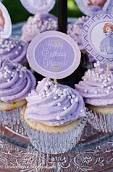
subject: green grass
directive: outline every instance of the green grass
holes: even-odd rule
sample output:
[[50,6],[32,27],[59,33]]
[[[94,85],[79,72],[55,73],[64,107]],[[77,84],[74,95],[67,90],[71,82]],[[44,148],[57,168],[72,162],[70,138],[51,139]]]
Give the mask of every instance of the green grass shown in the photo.
[[[30,14],[27,12],[21,4],[19,0],[3,0],[3,2],[7,8],[9,12],[13,23],[15,23],[26,20]],[[75,0],[68,0],[68,16],[71,17],[78,17],[82,15],[82,14],[78,8],[75,2]],[[52,11],[53,14],[57,15],[57,14],[56,10],[57,12],[56,6],[57,8],[57,2],[56,5],[54,9]]]

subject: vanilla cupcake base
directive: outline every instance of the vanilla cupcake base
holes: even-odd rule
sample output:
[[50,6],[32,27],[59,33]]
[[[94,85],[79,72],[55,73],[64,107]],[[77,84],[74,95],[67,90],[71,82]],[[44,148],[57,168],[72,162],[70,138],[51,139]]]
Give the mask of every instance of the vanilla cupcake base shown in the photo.
[[79,141],[81,137],[82,133],[86,123],[86,118],[73,122],[70,124],[64,126],[54,127],[47,126],[32,120],[28,120],[27,117],[28,116],[24,114],[23,116],[22,114],[22,120],[26,130],[27,134],[29,137],[32,145],[40,152],[50,154],[58,154],[66,152],[73,148]]
[[26,106],[26,102],[27,101],[23,100],[21,101],[20,101],[12,103],[8,103],[0,102],[0,123],[4,126],[8,126],[12,129],[16,127],[13,126],[18,125],[21,123],[20,116],[21,110],[24,109],[22,108]]
[[101,106],[97,107],[89,105],[88,106],[87,111],[88,117],[88,121],[92,126],[94,128],[100,132],[107,133],[112,133],[113,131],[113,106],[106,106],[108,107]]

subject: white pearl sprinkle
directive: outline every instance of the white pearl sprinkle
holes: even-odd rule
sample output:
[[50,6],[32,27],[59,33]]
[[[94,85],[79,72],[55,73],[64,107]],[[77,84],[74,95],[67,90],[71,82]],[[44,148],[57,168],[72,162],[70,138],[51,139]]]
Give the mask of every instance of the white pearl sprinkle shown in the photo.
[[79,100],[78,97],[76,97],[75,100],[76,104]]
[[19,75],[20,78],[22,78],[22,75]]
[[73,104],[74,100],[72,98],[71,100],[71,104]]
[[21,46],[19,46],[18,48],[20,51],[21,47]]
[[47,91],[48,91],[48,87],[45,87],[44,90]]
[[7,48],[7,50],[9,53],[11,49],[9,48]]
[[10,79],[8,79],[7,82],[10,82]]
[[61,103],[59,103],[56,105],[60,107],[61,105]]
[[71,99],[71,96],[68,96],[69,99]]
[[64,107],[63,110],[67,110],[67,107]]
[[79,111],[82,113],[85,111],[82,109]]
[[42,81],[38,81],[38,84],[42,83],[40,82]]
[[72,95],[72,98],[76,98],[76,96],[74,95]]
[[56,100],[58,98],[56,96],[52,98]]
[[59,120],[60,120],[60,116],[56,116],[56,119]]
[[31,95],[31,93],[29,93],[28,96],[29,98]]
[[14,48],[14,45],[12,43],[11,48]]
[[89,90],[84,90],[85,93],[89,92],[87,91]]
[[106,94],[109,94],[110,93],[109,90],[106,90]]
[[1,101],[4,101],[4,97],[1,97],[1,99],[0,97]]
[[20,53],[17,51],[14,53],[17,55]]

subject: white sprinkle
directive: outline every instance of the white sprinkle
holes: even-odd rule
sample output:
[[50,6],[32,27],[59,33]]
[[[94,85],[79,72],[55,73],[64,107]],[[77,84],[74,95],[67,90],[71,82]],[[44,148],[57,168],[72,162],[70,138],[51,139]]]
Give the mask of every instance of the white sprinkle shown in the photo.
[[74,95],[72,95],[72,98],[76,98],[76,96]]
[[10,82],[10,79],[8,79],[7,82]]
[[61,105],[61,103],[59,103],[56,105],[60,107]]
[[71,100],[71,104],[73,104],[74,100],[72,98]]
[[11,49],[9,48],[7,48],[8,53]]
[[14,53],[17,55],[20,53],[17,51]]
[[22,75],[19,75],[20,78],[22,78]]
[[84,90],[85,93],[89,92],[87,91],[89,90]]
[[48,87],[45,87],[44,90],[47,91],[48,91]]
[[20,51],[21,47],[21,46],[19,46],[18,48]]
[[52,98],[56,100],[58,98],[56,96]]
[[0,98],[2,102],[3,101],[6,99],[3,97]]
[[79,111],[82,113],[85,111],[83,109]]
[[78,97],[76,97],[75,100],[76,104],[79,100]]
[[14,48],[14,45],[12,43],[10,47],[13,48]]
[[71,96],[68,96],[69,99],[71,99]]
[[63,110],[67,110],[67,107],[64,107]]
[[109,94],[110,93],[109,90],[106,90],[106,94]]
[[57,116],[56,119],[59,120],[60,120],[60,116]]
[[42,81],[38,81],[38,84],[42,83],[40,82]]

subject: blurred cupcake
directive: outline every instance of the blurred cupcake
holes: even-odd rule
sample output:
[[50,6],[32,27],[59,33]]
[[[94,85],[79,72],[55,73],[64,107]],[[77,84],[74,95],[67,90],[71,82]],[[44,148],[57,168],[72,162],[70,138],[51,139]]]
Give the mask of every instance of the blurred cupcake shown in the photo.
[[[39,14],[34,15],[36,16],[30,17],[29,17],[27,21],[23,27],[22,29],[22,33],[21,40],[25,41],[26,42],[30,42],[36,35],[46,31],[55,30],[57,30],[58,26],[57,19],[56,17],[49,14],[45,14],[41,15]],[[81,49],[83,49],[82,41],[81,37],[82,29],[84,24],[89,18],[88,16],[84,16],[80,18],[76,20],[76,18],[74,21],[70,21],[68,24],[68,29],[67,34],[69,34],[78,44]]]
[[7,39],[1,39],[0,42],[0,61],[8,59],[6,60],[8,60],[15,63],[21,63],[22,65],[26,65],[27,63],[26,55],[27,49],[27,45],[28,47],[27,43],[26,43],[22,41],[16,40],[9,38]]
[[77,91],[67,86],[57,84],[47,79],[43,79],[38,85],[35,91],[32,91],[30,95],[27,98],[27,103],[28,101],[27,107],[22,116],[26,130],[27,133],[30,139],[32,144],[38,151],[46,153],[56,154],[66,152],[77,144],[80,139],[83,130],[86,123],[86,119],[85,117],[86,115],[84,103],[82,98]]
[[49,14],[45,14],[41,15],[43,14],[39,15],[41,14],[36,14],[35,16],[31,17],[29,17],[27,21],[23,27],[22,29],[22,33],[21,40],[25,41],[26,42],[30,42],[36,35],[45,31],[53,30],[57,30],[57,18]]
[[26,102],[25,97],[30,93],[33,88],[34,90],[35,84],[36,84],[35,79],[32,73],[24,67],[19,64],[8,62],[10,61],[5,60],[0,63],[0,122],[4,125],[11,124],[11,125],[15,124],[15,125],[20,122],[20,111],[25,105],[26,107]]
[[99,66],[98,64],[92,69],[87,71],[84,77],[83,76],[83,81],[82,81],[77,85],[75,86],[76,88],[80,93],[83,97],[86,103],[87,108],[89,117],[88,119],[90,124],[96,129],[99,131],[105,132],[105,133],[113,131],[113,73],[111,70],[104,66]]
[[68,29],[67,33],[75,40],[75,43],[76,41],[79,46],[81,50],[83,50],[82,37],[81,36],[84,23],[90,18],[88,16],[84,16],[82,17],[81,17],[74,21],[69,23],[68,25]]

